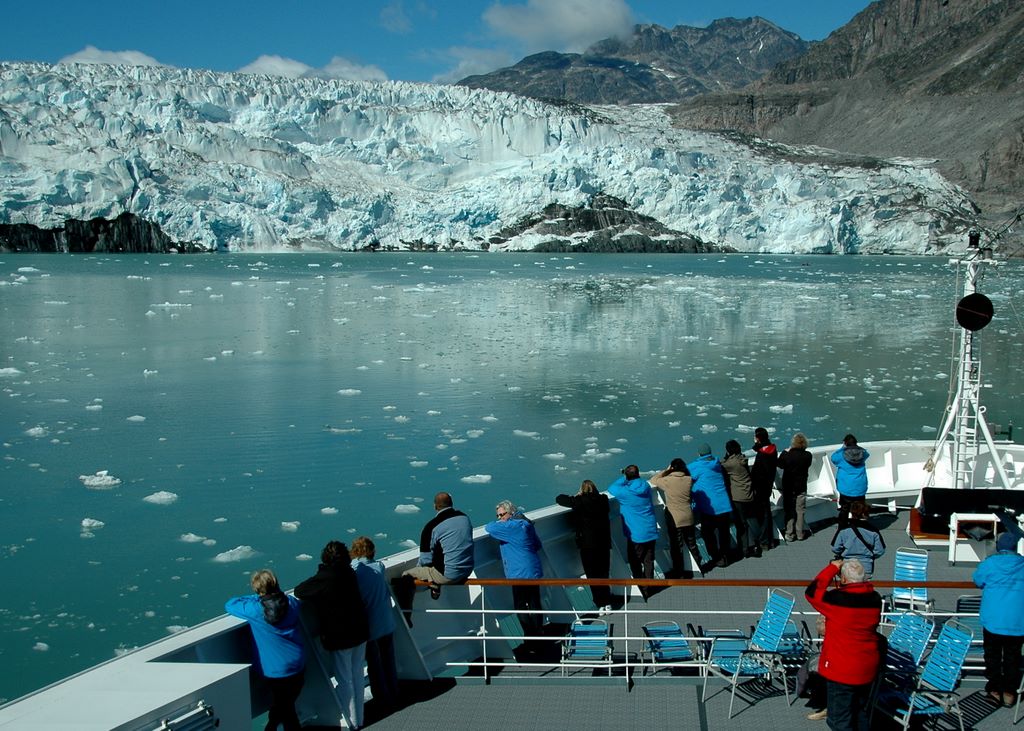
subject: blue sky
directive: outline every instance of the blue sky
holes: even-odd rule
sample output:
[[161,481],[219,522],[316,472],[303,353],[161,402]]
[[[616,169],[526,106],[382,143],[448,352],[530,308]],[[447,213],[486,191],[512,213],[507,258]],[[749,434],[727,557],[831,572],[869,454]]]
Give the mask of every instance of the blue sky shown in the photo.
[[597,40],[625,32],[634,23],[704,26],[716,18],[762,16],[810,41],[824,38],[869,4],[868,0],[501,0],[300,0],[289,2],[282,0],[183,0],[156,2],[149,0],[8,0],[0,18],[0,61],[84,61],[167,65],[181,67],[379,80],[451,81],[511,64],[539,50],[578,51]]

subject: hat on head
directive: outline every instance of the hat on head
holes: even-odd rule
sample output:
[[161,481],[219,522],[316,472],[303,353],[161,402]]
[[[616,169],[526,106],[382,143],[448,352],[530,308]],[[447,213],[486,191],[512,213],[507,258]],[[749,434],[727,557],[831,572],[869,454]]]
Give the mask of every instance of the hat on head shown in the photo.
[[705,456],[711,454],[711,447],[707,443],[703,443],[698,446],[697,451],[698,456]]
[[998,537],[996,544],[997,551],[1005,551],[1016,552],[1019,539],[1017,533],[1005,532]]

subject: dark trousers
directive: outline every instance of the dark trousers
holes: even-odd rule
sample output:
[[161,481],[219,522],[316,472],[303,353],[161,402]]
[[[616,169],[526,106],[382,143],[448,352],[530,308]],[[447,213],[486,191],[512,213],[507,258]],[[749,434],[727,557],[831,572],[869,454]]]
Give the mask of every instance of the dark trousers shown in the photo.
[[[608,579],[610,574],[610,549],[604,548],[580,548],[580,557],[584,572],[588,579]],[[590,589],[595,606],[600,608],[611,604],[611,591],[609,586],[591,586]]]
[[983,629],[983,641],[985,668],[985,675],[987,679],[986,690],[1004,693],[1016,693],[1021,680],[1021,652],[1024,645],[1024,636],[1012,636],[993,633]]
[[716,515],[701,514],[701,532],[710,560],[715,561],[723,558],[727,560],[731,545],[731,536],[730,529],[733,517],[732,511]]
[[[737,530],[737,536],[739,540],[739,547],[747,552],[760,548],[760,538],[762,534],[763,506],[753,502],[738,502],[734,505],[740,519]],[[739,530],[741,525],[744,530]]]
[[286,731],[300,731],[301,726],[295,708],[295,703],[300,693],[304,683],[304,673],[300,672],[294,675],[281,678],[266,678],[271,694],[271,701],[265,731],[276,731],[280,723]]
[[671,520],[667,528],[672,566],[672,573],[676,576],[682,576],[684,572],[684,561],[682,551],[683,545],[687,548],[693,558],[695,567],[699,567],[703,561],[697,543],[695,526],[676,527]]
[[827,704],[828,714],[827,721],[829,728],[835,731],[868,731],[869,727],[871,683],[863,685],[849,685],[827,680]]
[[[656,541],[651,541],[640,543],[634,543],[631,539],[627,539],[627,547],[628,559],[633,579],[652,579],[654,575],[654,553]],[[640,592],[645,599],[651,592],[651,588],[642,585]]]
[[398,684],[396,663],[394,651],[394,634],[390,633],[381,637],[367,641],[366,650],[367,669],[372,695],[375,700],[388,707],[394,706],[398,700]]
[[[536,585],[512,585],[513,602],[515,610],[542,610],[541,601],[540,587]],[[540,636],[543,628],[543,616],[539,614],[517,614],[525,636]],[[527,640],[523,643],[529,647],[535,646],[539,640]]]
[[755,498],[755,505],[761,514],[761,521],[762,529],[759,538],[760,543],[762,547],[770,547],[776,541],[775,528],[773,517],[770,495],[765,499]]
[[850,504],[859,500],[864,500],[864,497],[852,497],[839,492],[838,505],[838,526],[841,528],[848,526],[850,518],[849,511]]

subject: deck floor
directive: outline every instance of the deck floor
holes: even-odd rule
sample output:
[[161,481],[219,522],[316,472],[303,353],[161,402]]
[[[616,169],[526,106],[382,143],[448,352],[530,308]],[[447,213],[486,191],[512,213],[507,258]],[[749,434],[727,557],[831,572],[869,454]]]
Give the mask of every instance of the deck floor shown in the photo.
[[[702,728],[757,729],[827,729],[825,721],[808,721],[804,698],[788,705],[780,685],[768,689],[755,683],[744,687],[744,694],[753,704],[737,698],[734,718],[728,719],[729,693],[724,681],[709,680],[709,699],[702,704],[699,677],[672,677],[663,672],[658,678],[636,677],[631,689],[622,675],[608,679],[583,671],[563,681],[557,670],[547,673],[509,668],[488,685],[477,679],[440,679],[428,684],[406,684],[403,688],[405,706],[382,718],[371,701],[367,707],[367,724],[382,731],[412,728],[443,731],[486,727],[489,731],[535,729],[601,728],[654,729]],[[692,586],[673,587],[652,596],[646,605],[638,596],[630,600],[630,623],[639,619],[634,610],[651,610],[640,622],[658,618],[658,610],[687,609],[686,620],[711,628],[749,628],[756,620],[756,615],[741,621],[701,613],[738,607],[759,611],[764,602],[765,588],[698,588],[699,577]],[[745,559],[709,574],[709,578],[738,579],[805,579],[809,581],[832,556],[828,546],[835,529],[834,522],[814,525],[814,535],[805,541],[782,545],[758,559]],[[1013,709],[997,708],[986,701],[980,676],[966,676],[960,693],[967,727],[981,729],[1006,729],[1012,724]],[[887,542],[887,554],[876,563],[875,576],[879,580],[892,578],[893,556],[897,547],[913,545],[905,530],[909,513],[903,511],[897,516],[883,514],[872,517]],[[963,562],[950,567],[944,547],[930,550],[929,580],[969,581],[976,564]],[[936,611],[952,611],[961,589],[933,591]],[[800,587],[786,588],[798,597],[794,612],[812,612]],[[614,613],[608,617],[618,635],[623,615]],[[880,721],[874,727],[887,728]]]

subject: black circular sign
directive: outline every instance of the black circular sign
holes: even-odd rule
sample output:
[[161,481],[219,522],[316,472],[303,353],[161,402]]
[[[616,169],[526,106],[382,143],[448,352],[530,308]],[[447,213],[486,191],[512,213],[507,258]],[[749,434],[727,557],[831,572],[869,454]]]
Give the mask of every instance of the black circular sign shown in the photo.
[[986,326],[992,320],[994,312],[993,305],[990,299],[981,293],[973,293],[962,298],[958,303],[956,309],[956,318],[961,327],[972,332],[980,330]]

